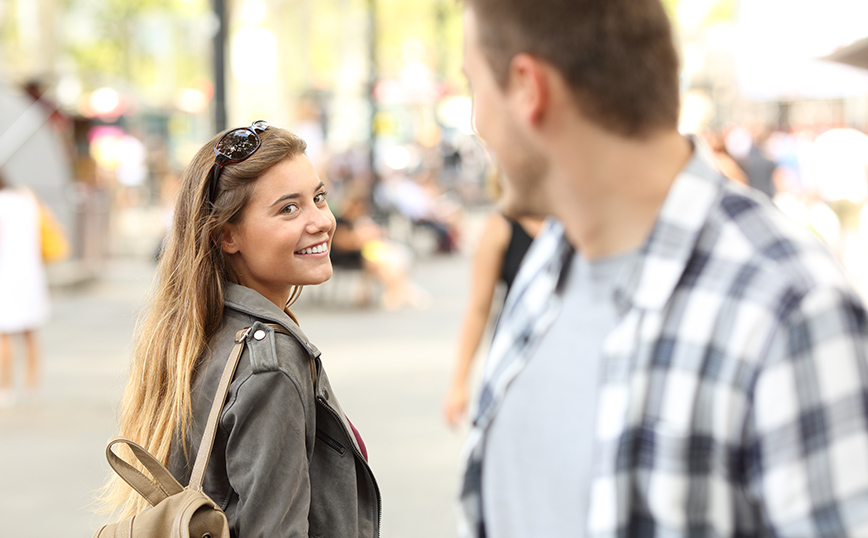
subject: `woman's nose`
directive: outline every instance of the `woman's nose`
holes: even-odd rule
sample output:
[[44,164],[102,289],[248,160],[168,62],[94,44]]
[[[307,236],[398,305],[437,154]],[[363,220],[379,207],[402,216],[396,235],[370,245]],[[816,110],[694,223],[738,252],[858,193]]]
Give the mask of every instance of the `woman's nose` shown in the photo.
[[334,226],[334,221],[331,217],[331,212],[327,208],[321,210],[315,211],[308,224],[308,229],[309,233],[314,234],[326,232],[331,232]]

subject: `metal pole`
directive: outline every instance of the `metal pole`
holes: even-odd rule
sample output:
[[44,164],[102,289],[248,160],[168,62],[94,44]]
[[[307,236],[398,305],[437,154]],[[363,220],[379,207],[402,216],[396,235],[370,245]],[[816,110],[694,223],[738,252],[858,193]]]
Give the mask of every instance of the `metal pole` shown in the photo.
[[214,105],[215,123],[215,130],[219,132],[226,129],[227,122],[226,99],[226,57],[227,19],[226,13],[225,0],[213,0],[213,9],[218,23],[213,42]]

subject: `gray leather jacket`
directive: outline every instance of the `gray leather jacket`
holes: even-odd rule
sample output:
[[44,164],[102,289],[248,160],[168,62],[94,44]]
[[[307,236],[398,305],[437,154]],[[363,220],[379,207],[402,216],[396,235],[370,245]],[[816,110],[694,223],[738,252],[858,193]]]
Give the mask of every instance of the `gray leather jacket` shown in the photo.
[[[381,511],[379,490],[372,472],[362,454],[346,417],[334,395],[319,358],[320,352],[285,313],[252,289],[229,283],[226,288],[223,321],[194,377],[192,397],[193,419],[186,436],[188,458],[184,455],[178,435],[170,453],[168,468],[182,484],[187,484],[218,383],[238,330],[252,326],[223,410],[211,458],[204,478],[204,490],[226,513],[233,538],[331,537],[340,538],[379,536]],[[288,330],[292,336],[278,333],[263,323],[276,323]],[[315,361],[317,374],[314,388],[309,361]]]

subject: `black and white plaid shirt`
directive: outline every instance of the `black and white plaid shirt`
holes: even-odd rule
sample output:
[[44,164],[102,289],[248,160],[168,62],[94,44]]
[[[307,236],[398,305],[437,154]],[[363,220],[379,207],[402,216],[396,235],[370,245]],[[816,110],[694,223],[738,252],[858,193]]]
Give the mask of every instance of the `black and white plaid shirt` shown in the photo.
[[[614,299],[620,315],[616,328],[605,338],[601,367],[592,479],[585,536],[597,538],[634,537],[868,536],[868,327],[865,308],[827,248],[776,210],[768,199],[735,185],[716,172],[700,145],[693,158],[673,183],[656,224],[632,271],[616,288]],[[459,509],[462,537],[484,537],[481,495],[481,478],[486,434],[512,378],[516,377],[560,310],[558,279],[571,252],[560,225],[551,221],[532,246],[504,307],[488,357],[474,423],[467,440]],[[552,409],[569,421],[570,409]]]

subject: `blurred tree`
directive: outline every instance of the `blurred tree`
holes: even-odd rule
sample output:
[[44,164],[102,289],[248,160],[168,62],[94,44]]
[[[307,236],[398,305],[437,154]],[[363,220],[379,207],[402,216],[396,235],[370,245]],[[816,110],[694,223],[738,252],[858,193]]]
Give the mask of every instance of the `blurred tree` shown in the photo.
[[737,18],[738,0],[723,0],[716,3],[707,16],[705,22],[709,24],[713,24],[725,22],[732,22]]
[[[423,62],[435,73],[446,79],[461,80],[460,69],[462,38],[460,15],[460,4],[451,0],[375,0],[377,36],[377,61],[381,78],[398,78],[410,55]],[[314,80],[318,86],[333,84],[337,72],[345,67],[346,56],[341,46],[351,39],[357,47],[363,47],[366,40],[366,20],[369,0],[308,0],[299,2],[281,16],[284,28],[306,37],[301,45],[303,54],[293,55],[293,60],[298,67],[286,75],[296,79]]]
[[678,5],[681,0],[661,0],[670,16],[674,18]]
[[737,15],[738,5],[738,0],[662,0],[664,6],[672,19],[677,22],[679,21],[679,9],[689,4],[701,4],[704,9],[704,13],[699,22],[698,26],[703,27],[712,26],[716,24],[734,21]]
[[461,14],[461,3],[448,0],[419,0],[412,2],[401,0],[379,0],[379,23],[380,65],[383,76],[397,77],[406,65],[407,60],[423,60],[439,78],[456,80],[461,78],[460,69],[462,43]]
[[[210,52],[206,31],[198,31],[209,8],[206,0],[106,0],[96,3],[83,3],[76,0],[62,0],[64,12],[75,21],[85,22],[93,30],[86,35],[74,29],[64,34],[62,48],[73,59],[85,90],[96,88],[108,83],[119,83],[153,92],[170,94],[178,88],[191,86],[199,79],[210,76],[210,64],[202,55]],[[194,42],[200,37],[201,43]]]

